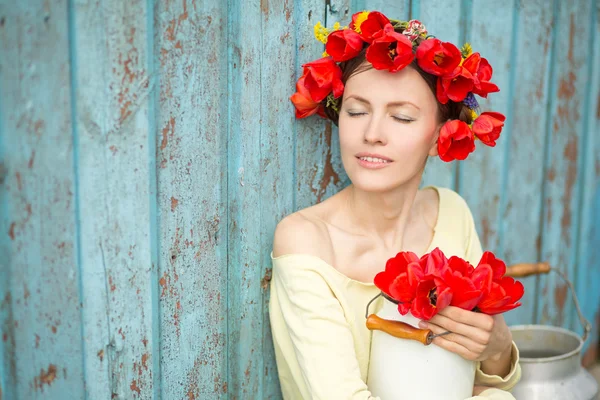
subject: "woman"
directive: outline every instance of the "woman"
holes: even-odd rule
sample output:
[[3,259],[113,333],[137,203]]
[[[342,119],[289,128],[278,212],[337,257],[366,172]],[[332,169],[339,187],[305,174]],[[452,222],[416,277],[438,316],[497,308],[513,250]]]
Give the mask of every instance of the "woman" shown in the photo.
[[[473,68],[468,47],[458,60],[453,46],[428,37],[424,28],[418,21],[390,21],[380,12],[354,14],[350,27],[330,33],[317,25],[316,36],[326,43],[326,57],[306,65],[292,100],[299,118],[318,114],[338,124],[342,162],[352,184],[321,203],[289,215],[278,224],[274,237],[270,311],[272,330],[281,388],[285,399],[374,399],[367,386],[371,333],[365,326],[364,305],[380,291],[373,283],[375,275],[383,270],[386,261],[400,251],[411,251],[421,256],[437,247],[448,256],[457,255],[476,265],[483,253],[469,208],[458,194],[448,189],[433,187],[419,189],[427,158],[439,156],[444,160],[463,159],[474,149],[473,132],[486,144],[493,145],[499,134],[503,118],[494,112],[491,124],[469,126],[475,116],[473,92],[483,96],[497,90],[482,60]],[[435,333],[454,332],[434,339],[434,344],[478,363],[472,399],[513,399],[508,391],[520,378],[518,353],[503,317],[486,315],[449,306],[432,318],[426,326]]]

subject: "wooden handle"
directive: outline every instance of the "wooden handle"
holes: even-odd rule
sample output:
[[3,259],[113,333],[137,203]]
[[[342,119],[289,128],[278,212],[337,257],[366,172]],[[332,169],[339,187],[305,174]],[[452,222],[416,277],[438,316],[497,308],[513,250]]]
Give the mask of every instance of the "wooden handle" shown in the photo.
[[541,262],[539,263],[523,263],[515,264],[511,266],[507,267],[506,275],[516,278],[520,278],[530,276],[532,275],[545,274],[550,272],[551,268],[549,264],[545,262]]
[[432,331],[428,329],[418,329],[404,322],[383,319],[374,314],[368,316],[366,324],[368,329],[373,330],[379,330],[398,338],[414,340],[418,341],[425,345],[429,345],[431,342]]

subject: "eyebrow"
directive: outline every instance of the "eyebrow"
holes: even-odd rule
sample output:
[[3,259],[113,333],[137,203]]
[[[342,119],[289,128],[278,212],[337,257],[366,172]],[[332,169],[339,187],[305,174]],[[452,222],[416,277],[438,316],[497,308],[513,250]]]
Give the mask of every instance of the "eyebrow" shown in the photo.
[[[396,102],[391,102],[387,104],[388,107],[393,106],[397,106],[408,105],[412,106],[418,110],[421,110],[418,106],[411,102],[407,101],[398,101]],[[359,96],[355,95],[349,95],[346,100],[353,99],[366,104],[370,104],[371,103],[367,100]]]

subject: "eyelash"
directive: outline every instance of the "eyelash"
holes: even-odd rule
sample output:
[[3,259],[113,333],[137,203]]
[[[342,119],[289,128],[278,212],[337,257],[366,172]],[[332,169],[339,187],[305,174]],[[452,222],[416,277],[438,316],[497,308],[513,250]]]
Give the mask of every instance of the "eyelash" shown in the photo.
[[[411,119],[406,119],[393,116],[394,119],[399,122],[404,123],[409,123],[415,121]],[[365,113],[355,113],[347,112],[347,114],[351,117],[355,117],[367,114]]]

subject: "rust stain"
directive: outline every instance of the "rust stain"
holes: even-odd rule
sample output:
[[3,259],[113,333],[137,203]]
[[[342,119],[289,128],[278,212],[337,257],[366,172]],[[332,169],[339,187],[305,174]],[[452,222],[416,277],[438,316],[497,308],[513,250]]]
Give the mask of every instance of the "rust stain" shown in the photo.
[[178,199],[171,197],[171,211],[174,212],[178,205]]
[[598,339],[600,335],[600,308],[595,315],[595,322],[592,326],[596,327],[594,332],[594,328],[591,333],[590,331],[591,338],[596,340],[591,340],[591,343],[588,349],[585,353],[582,358],[582,365],[587,368],[596,363],[600,356],[600,344]]
[[122,328],[119,328],[118,332],[121,336],[123,340],[125,340],[125,336],[122,330]]
[[10,240],[15,240],[15,231],[16,223],[14,222],[12,222],[9,229],[9,237],[12,239]]
[[264,291],[265,290],[267,289],[272,278],[272,268],[267,268],[263,277],[261,281],[261,287]]
[[555,303],[558,309],[559,315],[562,315],[564,311],[564,308],[566,301],[568,293],[568,286],[565,284],[564,284],[557,286],[554,290],[554,295]]
[[490,236],[492,232],[490,223],[487,217],[484,216],[481,221],[482,227],[482,236],[481,240],[484,247],[488,246]]
[[36,334],[35,335],[35,348],[39,348],[40,338],[40,336]]
[[115,155],[117,151],[117,147],[113,145],[112,144],[109,148],[111,151],[114,157],[114,155]]
[[[558,97],[562,99],[572,99],[576,92],[575,84],[576,80],[576,75],[570,70],[567,77],[563,77],[560,82],[558,92]],[[560,114],[560,106],[559,108],[559,116]]]
[[35,150],[33,150],[31,154],[30,158],[28,162],[28,167],[29,169],[33,168],[35,156]]
[[167,147],[168,143],[168,136],[172,137],[174,133],[175,124],[175,120],[172,116],[166,126],[162,129],[162,139],[160,148],[163,150]]
[[53,325],[51,328],[52,331],[55,335],[57,332],[57,327]]
[[132,380],[130,387],[131,391],[135,392],[139,395],[141,394],[141,390],[138,386],[136,380]]
[[548,179],[551,183],[552,182],[556,179],[556,169],[554,167],[550,167],[550,169],[548,171]]
[[263,14],[268,15],[269,11],[269,1],[267,0],[260,0],[260,7]]
[[569,37],[568,59],[572,64],[573,60],[574,38],[576,34],[575,27],[575,17],[573,13],[571,13],[570,16]]
[[289,0],[285,0],[284,5],[285,14],[286,22],[290,22],[289,21],[291,17],[292,11],[289,5]]
[[21,191],[22,189],[22,183],[21,176],[20,172],[17,171],[15,175],[16,175],[17,183],[18,190]]
[[100,362],[102,362],[104,357],[104,349],[102,349],[98,351],[97,355],[100,360]]
[[332,153],[331,149],[332,133],[332,122],[327,122],[325,129],[325,138],[327,153],[324,167],[323,176],[319,183],[319,187],[317,190],[313,190],[313,193],[317,195],[317,202],[321,202],[323,197],[326,192],[327,186],[333,181],[334,185],[339,182],[339,176],[333,167],[332,162]]
[[163,277],[160,278],[159,283],[159,284],[162,288],[161,297],[164,297],[166,293],[167,288],[166,285],[166,272]]
[[110,291],[113,292],[116,290],[116,285],[114,283],[111,275],[110,274],[108,278],[109,280]]
[[146,370],[148,370],[147,362],[149,355],[148,357],[148,353],[146,353],[142,355],[142,367]]
[[571,225],[572,215],[571,204],[573,192],[577,177],[577,166],[578,144],[578,139],[576,135],[571,135],[563,153],[564,157],[568,160],[565,184],[563,208],[563,212],[561,220],[562,234],[563,238],[566,242],[569,247],[571,239],[569,234],[569,229]]
[[33,385],[35,389],[43,389],[43,386],[46,385],[50,386],[57,377],[57,367],[53,364],[49,364],[48,370],[41,369],[39,376],[36,376],[34,379]]

